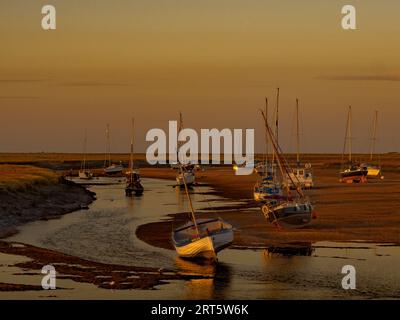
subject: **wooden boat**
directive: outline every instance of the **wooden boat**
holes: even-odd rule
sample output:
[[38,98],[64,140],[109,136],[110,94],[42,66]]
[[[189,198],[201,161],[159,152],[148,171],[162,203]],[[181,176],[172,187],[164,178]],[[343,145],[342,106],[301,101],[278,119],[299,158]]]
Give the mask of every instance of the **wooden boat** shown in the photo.
[[108,175],[115,175],[120,174],[123,172],[124,168],[121,162],[117,164],[112,163],[111,158],[111,154],[110,135],[109,124],[107,124],[106,131],[106,147],[105,154],[104,169],[104,173]]
[[347,141],[349,141],[348,146],[349,146],[348,161],[344,169],[341,170],[340,175],[340,182],[349,183],[362,183],[367,182],[367,177],[368,171],[367,167],[356,162],[352,158],[352,140],[351,135],[352,113],[351,106],[349,106],[347,122],[346,128],[344,148],[343,149],[343,157],[345,152]]
[[179,228],[174,230],[173,235],[173,241],[176,251],[180,257],[187,258],[199,258],[214,259],[219,251],[231,245],[234,237],[232,227],[231,225],[218,218],[219,219],[198,219],[196,226],[192,221]]
[[191,199],[185,179],[183,174],[183,179],[186,195],[189,201],[190,211],[190,221],[184,225],[175,229],[172,233],[172,241],[177,253],[181,258],[199,259],[216,259],[218,252],[232,244],[234,238],[233,227],[220,218],[208,219],[202,219],[196,220],[196,218]]
[[[297,186],[296,191],[296,196],[293,196],[288,184],[285,185],[286,197],[282,197],[276,201],[264,203],[261,209],[268,222],[275,224],[279,227],[290,228],[296,228],[306,226],[316,217],[313,206],[303,193],[301,184],[297,181],[291,181],[290,183]],[[276,155],[276,160],[278,164],[281,176],[291,180],[293,179],[289,174],[291,171],[289,164],[283,155],[282,151],[277,143],[276,138],[268,124],[267,127],[270,139]]]
[[140,174],[138,170],[134,170],[134,162],[133,158],[134,142],[134,120],[132,117],[132,131],[131,142],[130,155],[129,170],[126,174],[126,181],[125,194],[128,196],[132,196],[133,194],[138,195],[142,195],[144,191],[144,189],[141,183],[141,181]]
[[86,158],[87,140],[87,133],[85,129],[84,146],[83,155],[83,159],[81,163],[81,167],[78,174],[79,179],[88,180],[92,179],[93,178],[93,174],[90,170],[86,168]]

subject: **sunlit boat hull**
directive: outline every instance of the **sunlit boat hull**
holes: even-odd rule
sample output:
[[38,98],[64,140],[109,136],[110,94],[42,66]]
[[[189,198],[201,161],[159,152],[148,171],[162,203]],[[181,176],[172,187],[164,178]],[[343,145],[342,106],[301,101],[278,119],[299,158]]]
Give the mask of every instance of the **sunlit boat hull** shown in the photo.
[[380,167],[374,166],[368,166],[367,169],[368,173],[367,171],[367,177],[377,177],[381,175],[381,171]]
[[[193,224],[190,224],[185,227],[175,230],[172,235],[173,244],[177,253],[181,258],[196,259],[215,259],[218,252],[232,244],[234,237],[233,229],[232,226],[218,219],[201,221],[198,222],[198,227],[200,231],[200,238],[196,237],[195,228]],[[210,231],[206,232],[204,231],[210,227]],[[214,228],[219,226],[221,228]]]

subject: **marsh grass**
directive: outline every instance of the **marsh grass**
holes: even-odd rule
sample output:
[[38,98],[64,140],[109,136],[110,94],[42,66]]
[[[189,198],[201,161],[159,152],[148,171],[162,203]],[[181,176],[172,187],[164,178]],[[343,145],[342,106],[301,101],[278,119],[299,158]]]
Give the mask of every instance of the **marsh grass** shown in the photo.
[[26,165],[0,165],[0,192],[28,191],[36,186],[41,185],[45,185],[54,184],[58,182],[59,176],[53,171],[47,169]]

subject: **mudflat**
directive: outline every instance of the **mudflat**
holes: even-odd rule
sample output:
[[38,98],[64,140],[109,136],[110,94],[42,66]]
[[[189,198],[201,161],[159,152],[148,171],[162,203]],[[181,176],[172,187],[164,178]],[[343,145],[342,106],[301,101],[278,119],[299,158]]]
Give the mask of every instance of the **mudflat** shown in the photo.
[[[212,186],[217,194],[224,197],[239,202],[228,210],[221,208],[216,208],[215,212],[235,227],[235,236],[234,247],[267,246],[276,243],[330,241],[363,241],[391,243],[400,243],[400,173],[393,169],[385,173],[385,179],[370,179],[366,184],[344,184],[339,182],[338,168],[320,166],[314,169],[316,188],[304,191],[315,206],[317,217],[312,224],[304,228],[287,230],[277,228],[266,221],[262,214],[258,204],[252,200],[253,194],[252,190],[257,178],[255,174],[248,176],[236,176],[231,167],[220,167],[208,168],[197,173],[198,189],[203,184]],[[137,230],[137,236],[144,241],[152,245],[171,249],[170,234],[173,220],[182,220],[186,217],[184,213],[178,213],[169,220],[140,226]],[[174,179],[175,171],[165,168],[142,168],[141,173],[143,177]],[[214,213],[199,213],[199,216],[211,215]]]

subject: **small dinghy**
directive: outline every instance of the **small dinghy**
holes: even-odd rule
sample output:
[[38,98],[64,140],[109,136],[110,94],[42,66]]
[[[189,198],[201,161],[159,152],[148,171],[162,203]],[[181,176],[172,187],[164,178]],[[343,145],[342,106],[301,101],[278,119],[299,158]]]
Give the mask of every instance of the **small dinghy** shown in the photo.
[[196,223],[191,221],[181,227],[174,230],[172,238],[173,238],[173,243],[179,256],[183,258],[196,258],[215,259],[218,252],[232,244],[234,236],[232,226],[218,217],[217,219],[199,219]]
[[[217,253],[232,244],[234,238],[233,227],[220,218],[208,219],[202,219],[196,220],[194,209],[192,203],[184,175],[182,175],[186,195],[189,201],[190,211],[190,221],[184,225],[175,229],[172,233],[172,241],[177,253],[181,258],[216,259]],[[183,173],[182,166],[180,167],[181,173]]]

